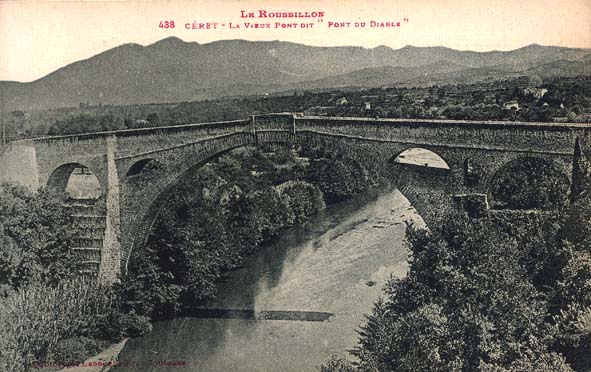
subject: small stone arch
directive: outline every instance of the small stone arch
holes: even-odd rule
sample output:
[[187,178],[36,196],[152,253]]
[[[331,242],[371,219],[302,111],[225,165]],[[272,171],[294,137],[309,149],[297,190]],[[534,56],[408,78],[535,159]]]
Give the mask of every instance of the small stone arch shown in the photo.
[[400,152],[392,158],[392,162],[403,165],[407,165],[425,168],[432,168],[446,171],[450,171],[449,163],[441,156],[437,153],[431,150],[417,146],[415,147],[409,147]]
[[87,166],[80,163],[68,163],[60,166],[53,171],[47,181],[47,187],[54,190],[67,193],[73,199],[97,199],[101,197],[103,193],[103,188],[95,174]]
[[151,158],[146,158],[137,161],[131,165],[126,173],[126,177],[136,176],[146,172],[147,170],[152,169],[159,166],[160,164],[157,159]]
[[[563,168],[559,163],[554,160],[542,157],[532,156],[521,156],[508,161],[500,165],[491,176],[486,185],[486,194],[492,209],[546,209],[551,205],[557,206],[568,201],[571,181],[569,176],[565,173]],[[520,181],[529,184],[533,183],[536,188],[526,187],[533,194],[527,197],[523,197],[523,201],[519,201],[519,194],[508,189],[512,186],[519,187],[520,180],[507,176],[513,169],[518,170],[519,166],[537,171],[531,173],[531,177]],[[551,193],[548,200],[539,200],[535,193],[541,191],[537,189],[544,186],[551,187]],[[501,200],[503,193],[515,195],[515,201],[508,202]],[[503,184],[503,177],[515,180],[515,185],[507,184]],[[539,202],[545,204],[539,207],[533,205]],[[540,185],[544,180],[548,181],[547,185]],[[557,177],[553,180],[550,178],[553,174]],[[520,207],[511,207],[514,204]]]

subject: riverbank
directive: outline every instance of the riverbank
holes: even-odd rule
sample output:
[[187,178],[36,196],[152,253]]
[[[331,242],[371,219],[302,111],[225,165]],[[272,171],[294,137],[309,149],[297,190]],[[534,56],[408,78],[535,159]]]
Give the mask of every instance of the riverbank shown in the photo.
[[76,366],[67,367],[60,370],[60,372],[107,372],[112,369],[111,365],[117,364],[118,358],[121,351],[125,346],[128,340],[127,338],[117,343],[112,344],[100,353],[88,359]]

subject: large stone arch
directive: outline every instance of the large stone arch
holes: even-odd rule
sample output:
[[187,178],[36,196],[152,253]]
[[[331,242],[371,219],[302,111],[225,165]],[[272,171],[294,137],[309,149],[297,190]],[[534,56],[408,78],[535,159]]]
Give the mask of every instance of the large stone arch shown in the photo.
[[[125,273],[133,249],[144,244],[155,220],[169,194],[188,173],[194,172],[205,164],[229,151],[239,147],[265,143],[316,146],[333,153],[339,154],[388,179],[409,200],[430,229],[438,229],[457,206],[454,197],[463,193],[485,193],[492,178],[506,163],[531,154],[502,152],[483,152],[478,150],[444,146],[387,141],[339,135],[330,135],[304,131],[296,133],[272,130],[262,130],[255,133],[237,133],[221,138],[210,139],[164,151],[157,151],[117,160],[123,198],[122,207],[122,267]],[[400,164],[393,161],[397,156],[411,148],[420,148],[433,152],[446,163],[449,169],[425,167],[420,165]],[[475,187],[465,186],[465,170],[466,158],[481,164],[484,171],[481,182]],[[143,177],[140,172],[128,178],[129,170],[154,160],[163,166],[153,179]],[[568,170],[569,159],[559,157],[558,163],[562,169]],[[137,195],[141,195],[134,203],[130,203]]]
[[[144,244],[156,217],[166,201],[168,196],[183,178],[209,162],[236,148],[252,145],[256,143],[251,133],[235,133],[230,135],[208,139],[162,151],[155,151],[131,157],[120,157],[117,161],[121,193],[121,259],[122,271],[126,272],[129,258],[133,249]],[[158,165],[146,173],[142,173],[140,168],[150,162],[154,162]]]
[[[184,154],[172,155],[168,152],[143,154],[142,156],[126,159],[121,159],[118,165],[120,176],[122,193],[124,197],[122,203],[122,216],[128,217],[133,216],[133,220],[122,221],[122,272],[126,273],[133,250],[145,245],[157,216],[164,206],[169,196],[182,181],[208,163],[237,148],[261,144],[292,145],[298,145],[294,135],[283,131],[266,130],[258,131],[255,138],[242,132],[239,140],[230,142],[222,141],[216,144],[209,146],[207,151],[203,151],[198,144],[183,148]],[[160,165],[154,174],[143,174],[137,170],[152,160]],[[130,203],[131,195],[142,195],[141,202]],[[361,166],[357,159],[347,157],[352,161]],[[171,170],[167,165],[175,164],[175,169]],[[201,145],[215,140],[200,141]],[[339,152],[340,155],[348,156],[350,153]],[[328,151],[336,150],[331,147]]]
[[[429,228],[437,230],[456,207],[456,196],[485,192],[491,175],[506,162],[524,154],[484,152],[477,149],[371,139],[306,131],[294,133],[276,130],[260,130],[255,133],[236,133],[226,136],[212,138],[174,148],[144,153],[137,156],[116,159],[121,180],[122,204],[122,267],[125,272],[133,249],[144,244],[155,219],[170,193],[187,174],[195,171],[210,161],[233,149],[244,146],[267,143],[286,144],[298,146],[317,147],[355,161],[366,169],[388,179],[409,201],[421,216]],[[420,148],[433,152],[446,163],[449,169],[426,167],[422,165],[401,164],[393,161],[398,155],[411,148]],[[465,185],[465,162],[469,158],[482,165],[486,172],[482,176],[482,181],[475,187]],[[128,177],[129,170],[154,160],[163,166],[151,178],[135,171]],[[562,166],[568,166],[564,160]]]

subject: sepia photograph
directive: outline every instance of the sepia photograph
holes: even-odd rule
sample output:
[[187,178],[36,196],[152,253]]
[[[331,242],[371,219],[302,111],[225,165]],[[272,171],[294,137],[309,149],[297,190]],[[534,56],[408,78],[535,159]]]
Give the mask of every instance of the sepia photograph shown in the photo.
[[331,0],[112,0],[24,1],[0,1],[0,372],[591,372],[591,0]]

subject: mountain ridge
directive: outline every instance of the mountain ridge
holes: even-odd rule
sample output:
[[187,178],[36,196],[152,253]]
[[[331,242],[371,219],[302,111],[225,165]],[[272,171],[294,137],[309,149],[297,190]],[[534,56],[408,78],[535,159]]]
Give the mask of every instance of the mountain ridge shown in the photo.
[[[313,46],[277,40],[267,41],[251,41],[239,39],[213,41],[208,43],[187,42],[177,37],[169,37],[145,46],[134,43],[126,43],[99,53],[89,58],[71,63],[31,82],[0,81],[6,107],[10,109],[39,109],[77,106],[81,103],[100,104],[135,104],[200,100],[230,95],[235,96],[302,89],[323,89],[347,85],[358,86],[374,86],[398,84],[419,79],[421,84],[429,84],[428,75],[438,76],[437,81],[454,83],[453,76],[462,70],[480,69],[502,71],[493,75],[537,74],[545,77],[560,75],[562,68],[569,77],[579,72],[588,76],[591,50],[533,44],[510,51],[491,51],[487,52],[461,51],[441,46],[429,47],[406,46],[399,49],[382,46],[367,48],[356,46],[339,46],[333,47]],[[543,64],[551,67],[548,74],[543,69]],[[433,67],[430,72],[425,66]]]

